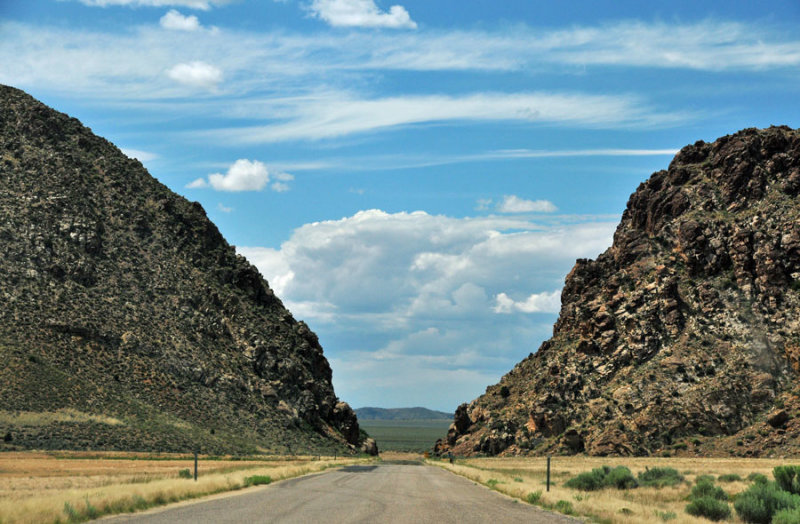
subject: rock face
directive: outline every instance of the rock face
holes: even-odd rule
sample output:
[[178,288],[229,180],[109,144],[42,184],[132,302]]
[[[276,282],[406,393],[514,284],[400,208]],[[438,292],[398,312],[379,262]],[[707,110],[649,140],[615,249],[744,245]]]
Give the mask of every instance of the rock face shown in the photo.
[[561,312],[552,337],[475,401],[459,407],[447,437],[438,442],[436,450],[464,454],[587,453],[595,455],[645,455],[653,453],[766,455],[800,451],[800,408],[798,375],[800,364],[800,131],[775,126],[766,130],[748,129],[710,143],[698,142],[681,150],[666,171],[656,172],[632,194],[615,235],[613,245],[595,260],[578,260],[564,283]]
[[356,450],[364,441],[353,410],[334,395],[330,368],[315,334],[303,323],[294,319],[257,271],[226,242],[200,206],[177,195],[150,176],[142,166],[70,117],[53,111],[19,90],[0,86],[0,399],[0,433],[10,432],[14,446],[45,448],[91,448],[185,451],[198,447],[205,452],[298,452]]

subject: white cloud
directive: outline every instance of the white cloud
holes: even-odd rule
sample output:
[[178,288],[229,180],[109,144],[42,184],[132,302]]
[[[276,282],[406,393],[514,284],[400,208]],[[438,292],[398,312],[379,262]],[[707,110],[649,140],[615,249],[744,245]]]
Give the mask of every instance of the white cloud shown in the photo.
[[222,204],[223,203],[218,203],[217,208],[220,211],[224,213],[231,213],[234,209],[233,207],[229,207]]
[[[212,39],[206,31],[168,32],[143,25],[127,33],[92,32],[82,29],[9,22],[0,22],[0,64],[0,82],[24,88],[56,90],[76,97],[127,102],[146,100],[151,103],[185,95],[164,73],[178,63],[187,64],[187,54],[206,63],[225,64],[225,77],[234,80],[240,99],[208,102],[203,108],[211,113],[248,118],[268,118],[311,126],[303,118],[313,112],[326,116],[316,104],[379,102],[364,94],[350,92],[348,96],[320,97],[313,90],[297,91],[297,85],[324,85],[334,91],[353,88],[354,80],[381,70],[426,71],[532,71],[568,73],[590,67],[630,67],[716,71],[790,70],[800,66],[800,39],[795,35],[757,24],[711,21],[689,24],[644,24],[622,23],[545,31],[522,25],[490,31],[431,30],[399,33],[372,32],[303,34],[283,32],[256,33],[232,29],[216,33]],[[615,97],[634,104],[635,115],[625,114],[610,121],[625,122],[636,118],[658,124],[672,115],[653,114],[646,100]],[[150,3],[179,7],[211,7],[211,2],[163,1]],[[303,102],[308,102],[315,111],[303,112]],[[121,5],[144,5],[137,2],[118,0]],[[258,100],[246,100],[250,93],[259,93]],[[217,77],[213,74],[204,81],[213,84]],[[285,98],[285,88],[298,95]],[[332,123],[326,122],[323,130],[332,131]],[[171,111],[188,107],[171,105]]]
[[193,15],[187,16],[183,15],[175,9],[170,9],[160,20],[160,25],[165,29],[185,31],[195,31],[201,29],[201,26],[197,17]]
[[159,158],[159,155],[150,152],[138,150],[137,149],[121,148],[121,152],[130,158],[138,160],[143,163],[151,161]]
[[551,292],[544,292],[531,294],[528,298],[522,301],[515,301],[505,293],[499,293],[495,298],[496,304],[494,308],[495,313],[509,314],[514,312],[533,313],[545,312],[554,313],[559,313],[561,304],[560,300],[561,296],[561,290]]
[[206,88],[215,88],[222,80],[222,71],[216,67],[201,61],[194,61],[189,63],[181,63],[174,66],[167,71],[167,76],[179,83],[195,87]]
[[96,7],[123,6],[138,7],[142,6],[153,7],[180,6],[195,9],[204,10],[208,10],[214,5],[225,5],[230,0],[78,0],[85,5]]
[[252,161],[245,159],[239,159],[230,166],[225,174],[217,173],[210,174],[207,179],[201,178],[195,179],[184,187],[195,189],[210,187],[218,191],[234,192],[251,191],[260,191],[268,185],[272,177],[275,181],[270,187],[277,192],[284,192],[290,189],[288,182],[294,180],[293,175],[279,171],[272,172],[265,164],[259,161]]
[[529,213],[533,212],[540,213],[549,213],[557,211],[557,207],[552,202],[545,200],[538,200],[534,201],[519,198],[515,195],[506,195],[502,202],[498,203],[497,210],[502,213]]
[[[334,378],[337,392],[355,403],[364,402],[374,383],[363,377],[349,385],[347,381],[361,369],[370,369],[370,376],[386,379],[387,396],[405,379],[426,392],[434,391],[442,376],[462,377],[460,400],[473,397],[535,348],[550,333],[559,302],[559,289],[577,257],[594,257],[610,245],[616,223],[596,221],[574,222],[563,216],[548,222],[545,217],[535,222],[519,217],[454,218],[423,213],[388,213],[378,210],[366,210],[341,219],[307,224],[295,230],[279,249],[237,246],[237,250],[255,264],[294,315],[309,321],[318,333],[337,372]],[[530,297],[515,303],[510,297]]]
[[373,0],[313,0],[309,8],[312,14],[335,27],[371,27],[404,28],[415,29],[417,25],[403,6],[397,5],[391,6],[388,12],[382,12]]
[[209,187],[209,185],[207,181],[203,178],[198,178],[184,186],[187,188],[194,189],[205,188]]
[[673,124],[684,119],[684,114],[659,114],[637,97],[613,95],[529,93],[499,93],[495,92],[456,96],[407,96],[377,99],[353,99],[342,93],[332,93],[315,98],[300,100],[280,100],[272,109],[272,113],[288,116],[288,122],[259,126],[251,126],[209,131],[207,134],[242,143],[265,143],[292,140],[324,139],[406,125],[461,121],[520,121],[540,124],[585,127],[617,128]]

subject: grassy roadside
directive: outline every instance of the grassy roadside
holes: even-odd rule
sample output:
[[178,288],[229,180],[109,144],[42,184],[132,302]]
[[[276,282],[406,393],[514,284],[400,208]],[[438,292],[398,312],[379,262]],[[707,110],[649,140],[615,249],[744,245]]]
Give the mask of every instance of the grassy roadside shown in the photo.
[[[546,458],[491,458],[459,459],[452,465],[447,461],[432,459],[425,462],[435,465],[512,497],[554,511],[575,516],[592,522],[611,523],[637,523],[668,522],[677,524],[686,523],[709,523],[707,519],[691,516],[685,512],[688,497],[697,478],[702,475],[710,475],[720,479],[719,485],[731,496],[742,491],[750,484],[746,480],[722,482],[725,475],[737,476],[744,480],[750,473],[761,473],[770,477],[772,468],[787,461],[778,459],[712,459],[553,457],[551,472],[551,489],[546,492]],[[612,467],[623,465],[629,467],[635,475],[649,467],[673,467],[685,477],[685,481],[677,485],[659,488],[643,487],[629,490],[605,489],[589,492],[564,487],[566,480],[605,464]],[[734,514],[728,522],[742,522]]]
[[[122,467],[117,467],[124,460],[114,456],[114,468],[105,470],[104,459],[78,461],[67,459],[58,459],[46,454],[28,453],[12,464],[0,456],[0,524],[53,522],[58,523],[87,521],[108,515],[139,511],[153,507],[300,476],[342,466],[374,461],[367,458],[333,458],[287,460],[281,457],[272,462],[214,461],[212,466],[201,461],[199,481],[182,478],[190,464],[184,461],[179,463],[184,471],[171,464],[165,467],[164,462],[132,458]],[[26,470],[26,460],[31,475],[14,475],[14,469]],[[75,470],[76,461],[80,469]]]

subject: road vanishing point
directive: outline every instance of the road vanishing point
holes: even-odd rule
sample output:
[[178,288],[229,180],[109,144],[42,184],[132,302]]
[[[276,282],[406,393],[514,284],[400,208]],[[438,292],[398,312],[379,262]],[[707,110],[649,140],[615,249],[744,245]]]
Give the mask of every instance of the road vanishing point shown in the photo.
[[104,519],[115,523],[128,522],[140,524],[256,523],[260,522],[293,523],[493,523],[574,523],[579,521],[509,498],[435,466],[383,463],[376,465],[356,465],[252,488],[225,496],[150,510],[142,513],[125,515]]

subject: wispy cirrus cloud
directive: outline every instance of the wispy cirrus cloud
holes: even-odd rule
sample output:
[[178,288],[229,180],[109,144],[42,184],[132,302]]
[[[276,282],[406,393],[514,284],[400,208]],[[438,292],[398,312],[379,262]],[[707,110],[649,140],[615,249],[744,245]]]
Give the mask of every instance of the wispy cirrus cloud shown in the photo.
[[81,3],[88,6],[97,7],[123,6],[134,7],[156,7],[177,6],[203,10],[208,10],[215,6],[225,5],[231,0],[77,0]]
[[354,99],[343,93],[329,93],[322,96],[304,99],[276,100],[270,113],[289,116],[288,121],[258,126],[242,126],[237,128],[214,130],[202,133],[241,143],[262,143],[297,140],[316,140],[395,127],[440,122],[469,121],[519,121],[555,125],[604,128],[620,128],[675,124],[689,117],[679,113],[658,112],[638,97],[619,95],[569,94],[553,93],[493,93],[473,94],[464,96],[402,96],[378,99]]
[[[205,32],[189,31],[166,33],[143,26],[123,35],[1,21],[0,28],[5,37],[0,41],[1,81],[22,87],[34,85],[60,86],[61,90],[105,98],[157,99],[176,94],[153,79],[177,63],[205,62],[223,64],[236,80],[234,92],[242,96],[254,92],[267,93],[286,86],[296,86],[301,79],[318,79],[313,85],[335,85],[332,74],[344,73],[349,87],[353,83],[350,75],[385,70],[431,71],[515,71],[531,69],[569,73],[569,68],[598,67],[624,67],[703,70],[712,72],[749,71],[795,68],[800,65],[800,38],[754,24],[708,20],[691,24],[620,22],[558,30],[540,30],[522,25],[495,31],[433,30],[386,34],[382,32],[260,33],[225,29],[210,38]],[[148,5],[209,8],[216,3],[194,0],[85,0],[93,5]]]

